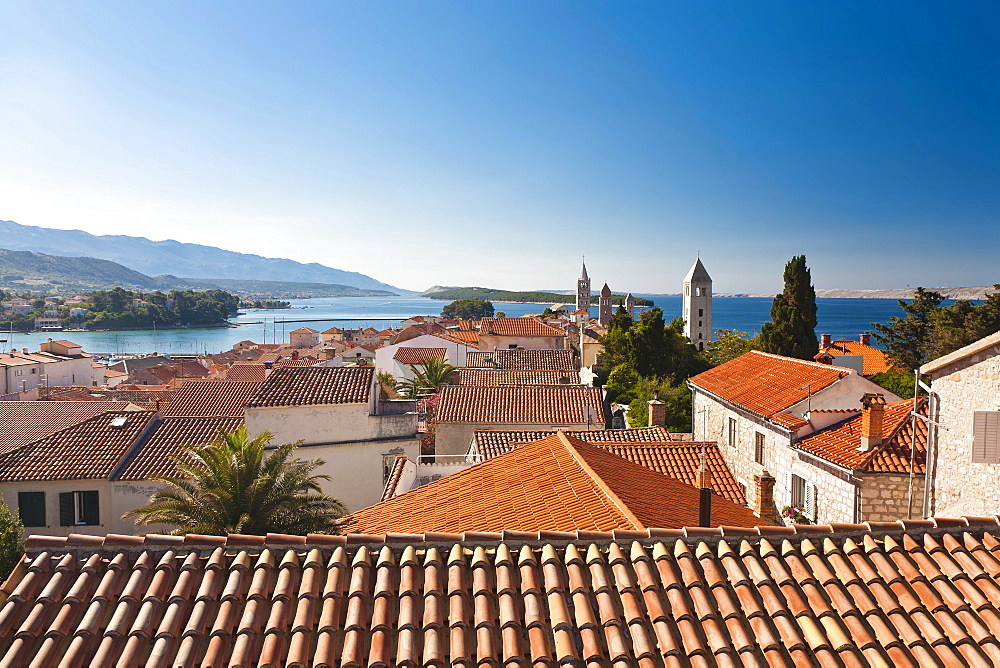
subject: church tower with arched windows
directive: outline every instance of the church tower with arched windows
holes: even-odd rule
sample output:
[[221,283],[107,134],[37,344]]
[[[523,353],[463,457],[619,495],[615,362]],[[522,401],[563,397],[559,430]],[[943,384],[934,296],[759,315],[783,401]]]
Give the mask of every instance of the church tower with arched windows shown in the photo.
[[698,258],[684,279],[683,288],[683,305],[684,333],[699,350],[704,350],[705,346],[711,341],[713,332],[712,325],[712,280],[704,266]]
[[599,323],[601,327],[607,327],[613,314],[613,309],[612,300],[613,294],[606,282],[600,292],[599,303]]
[[576,310],[581,310],[590,313],[591,299],[591,281],[587,272],[585,261],[583,261],[580,277],[577,279],[576,300]]

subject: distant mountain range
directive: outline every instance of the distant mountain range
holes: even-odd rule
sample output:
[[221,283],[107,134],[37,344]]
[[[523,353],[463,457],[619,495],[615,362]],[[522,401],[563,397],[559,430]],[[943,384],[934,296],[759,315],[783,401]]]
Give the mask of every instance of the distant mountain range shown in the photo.
[[181,278],[170,275],[151,277],[112,261],[87,257],[69,257],[0,248],[0,289],[16,292],[32,290],[57,293],[78,292],[116,287],[145,291],[180,289],[202,290],[216,288],[244,296],[263,297],[317,297],[394,296],[399,294],[390,290],[360,288],[336,284],[257,280]]
[[258,280],[342,285],[371,290],[383,290],[402,295],[413,295],[413,291],[397,288],[360,273],[341,270],[314,263],[303,263],[229,251],[213,247],[170,240],[154,241],[146,238],[117,235],[98,236],[79,230],[63,230],[22,225],[11,221],[0,221],[0,246],[13,250],[26,251],[64,257],[86,257],[112,261],[149,277],[164,274],[187,276],[209,276],[221,279]]

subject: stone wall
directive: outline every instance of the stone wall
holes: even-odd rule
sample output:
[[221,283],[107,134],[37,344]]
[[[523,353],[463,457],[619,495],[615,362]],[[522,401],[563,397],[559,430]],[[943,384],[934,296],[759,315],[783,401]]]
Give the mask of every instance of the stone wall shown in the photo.
[[920,517],[924,484],[924,475],[913,476],[912,507],[908,509],[909,476],[904,474],[871,474],[863,476],[861,505],[862,521],[881,522],[894,521],[911,517]]
[[933,474],[931,516],[992,515],[1000,512],[1000,464],[971,463],[973,411],[994,411],[1000,409],[1000,345],[996,345],[947,366],[933,373],[932,389],[939,401],[937,440],[938,453],[932,469]]

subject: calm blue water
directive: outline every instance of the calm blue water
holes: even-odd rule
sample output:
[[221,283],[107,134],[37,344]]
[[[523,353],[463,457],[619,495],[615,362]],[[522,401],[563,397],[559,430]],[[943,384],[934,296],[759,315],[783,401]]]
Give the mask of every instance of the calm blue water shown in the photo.
[[[39,343],[49,337],[68,339],[82,345],[86,351],[106,353],[139,352],[188,353],[215,353],[230,349],[235,342],[248,339],[259,342],[287,341],[287,332],[304,325],[322,331],[331,327],[350,328],[371,326],[380,329],[398,325],[401,320],[414,315],[437,314],[446,302],[417,298],[392,298],[367,297],[363,298],[308,299],[292,301],[294,309],[250,311],[232,320],[237,327],[213,329],[192,329],[126,332],[71,332],[14,334],[11,343],[0,343],[3,350],[12,345],[37,350]],[[869,330],[871,321],[884,322],[892,315],[903,315],[895,300],[853,299],[818,299],[818,334],[829,333],[835,338],[856,338],[860,332]],[[759,332],[761,324],[769,319],[771,298],[715,297],[713,301],[713,322],[715,329],[734,329],[751,333]],[[494,306],[511,317],[540,312],[544,305],[499,303]],[[668,320],[681,314],[681,301],[679,297],[656,297],[657,305],[663,309]],[[325,322],[322,318],[349,318],[345,321]]]

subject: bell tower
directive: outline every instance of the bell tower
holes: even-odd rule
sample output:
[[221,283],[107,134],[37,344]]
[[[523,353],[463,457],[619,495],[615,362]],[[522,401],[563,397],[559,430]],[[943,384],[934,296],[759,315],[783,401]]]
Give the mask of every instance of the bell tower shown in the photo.
[[590,314],[591,294],[591,281],[588,275],[584,259],[582,266],[580,276],[577,281],[576,292],[576,310],[583,310]]
[[713,332],[712,323],[712,280],[698,257],[684,280],[683,287],[683,305],[684,333],[699,350],[704,350],[705,346],[711,341]]

